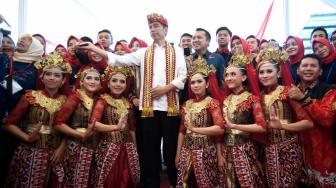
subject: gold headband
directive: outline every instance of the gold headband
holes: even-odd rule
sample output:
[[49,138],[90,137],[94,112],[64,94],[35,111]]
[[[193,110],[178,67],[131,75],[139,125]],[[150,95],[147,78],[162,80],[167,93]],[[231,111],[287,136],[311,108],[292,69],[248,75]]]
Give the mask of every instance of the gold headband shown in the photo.
[[130,67],[126,66],[109,66],[105,69],[103,77],[104,82],[105,81],[107,81],[111,79],[112,75],[117,74],[115,73],[120,73],[126,76],[127,77],[133,76],[132,75],[132,71]]
[[62,69],[65,73],[67,73],[71,74],[72,70],[72,69],[69,63],[66,63],[60,55],[59,53],[55,52],[53,52],[48,56],[37,61],[34,65],[36,68],[37,69],[43,69],[43,71],[49,68],[54,67],[58,67]]

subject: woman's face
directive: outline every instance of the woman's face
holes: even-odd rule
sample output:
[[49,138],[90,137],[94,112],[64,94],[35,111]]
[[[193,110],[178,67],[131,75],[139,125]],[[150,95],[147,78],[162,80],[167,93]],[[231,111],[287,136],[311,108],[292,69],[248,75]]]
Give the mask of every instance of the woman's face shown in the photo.
[[18,43],[17,41],[16,51],[21,52],[19,53],[24,53],[28,51],[29,48],[32,43],[32,38],[27,36],[28,37],[23,37],[19,38]]
[[323,59],[323,58],[328,57],[330,53],[329,48],[325,45],[321,43],[317,43],[319,42],[315,43],[313,49],[314,53],[318,55],[319,57]]
[[199,73],[197,73],[193,75],[190,80],[191,88],[192,92],[197,96],[202,96],[206,95],[207,82],[206,81],[203,75]]
[[95,52],[91,51],[90,50],[91,56],[93,61],[98,62],[102,61],[103,59],[104,58]]
[[289,40],[288,38],[286,45],[286,49],[285,49],[289,56],[293,56],[297,55],[298,51],[299,51],[299,47],[295,39],[294,38],[290,38]]
[[235,89],[241,87],[242,87],[243,81],[246,80],[246,76],[242,74],[241,70],[239,68],[235,67],[228,67],[225,72],[224,74],[224,78],[225,82],[230,89]]
[[94,71],[89,71],[84,77],[82,83],[82,87],[87,91],[91,93],[93,93],[99,90],[100,88],[100,74],[98,72]]
[[141,48],[140,43],[136,40],[132,43],[131,50],[133,52],[134,52]]
[[42,78],[42,83],[44,84],[45,88],[50,89],[56,89],[61,88],[64,80],[63,71],[58,67],[53,67],[45,70],[44,70],[43,74],[41,80]]
[[243,55],[243,46],[240,40],[241,39],[234,39],[231,44],[231,47],[232,51],[236,52],[235,53],[235,55]]
[[109,81],[108,86],[110,90],[111,93],[118,96],[122,94],[125,91],[126,87],[126,76],[124,74],[120,73],[115,73],[117,74],[112,75],[110,80]]
[[58,47],[54,50],[57,52],[64,58],[65,58],[67,52],[65,48],[61,47]]
[[2,42],[2,46],[1,48],[2,52],[13,52],[14,50],[14,44],[11,40],[11,39],[5,36],[4,35]]
[[114,53],[118,55],[124,55],[126,53],[125,50],[121,44],[118,44],[115,48],[115,49]]
[[71,55],[75,55],[75,47],[78,43],[79,42],[75,39],[71,39],[68,44],[67,51],[68,49],[68,51]]
[[258,71],[258,77],[261,84],[266,87],[271,86],[277,83],[278,83],[278,79],[279,73],[277,70],[277,69],[272,63],[268,62],[266,62],[261,65]]

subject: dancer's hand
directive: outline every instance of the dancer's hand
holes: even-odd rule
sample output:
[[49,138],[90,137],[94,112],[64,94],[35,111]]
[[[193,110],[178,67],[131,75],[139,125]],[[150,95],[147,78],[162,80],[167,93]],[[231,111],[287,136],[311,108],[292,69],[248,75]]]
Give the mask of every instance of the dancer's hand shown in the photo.
[[40,134],[39,132],[42,126],[42,122],[38,122],[34,127],[34,129],[30,136],[28,137],[27,142],[32,143],[40,139]]

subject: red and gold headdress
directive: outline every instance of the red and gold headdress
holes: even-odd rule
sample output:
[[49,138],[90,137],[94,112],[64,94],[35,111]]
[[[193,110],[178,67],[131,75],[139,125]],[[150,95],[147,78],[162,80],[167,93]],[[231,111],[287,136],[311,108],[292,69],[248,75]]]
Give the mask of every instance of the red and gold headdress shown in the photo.
[[82,86],[83,79],[84,79],[86,75],[90,72],[96,72],[100,75],[99,71],[93,67],[89,66],[82,66],[76,75],[74,76],[76,79],[75,83],[75,87],[76,89],[80,89]]
[[223,102],[223,98],[219,88],[218,83],[215,72],[217,71],[213,65],[208,65],[205,59],[197,59],[193,61],[192,65],[188,71],[188,91],[189,97],[190,99],[195,98],[195,96],[191,90],[190,80],[192,76],[198,73],[200,73],[206,76],[208,81],[208,89],[206,89],[210,92],[211,96],[212,97],[216,99],[221,103]]
[[109,81],[114,74],[120,73],[126,76],[126,87],[122,95],[127,98],[130,92],[132,92],[132,88],[133,88],[135,83],[134,76],[132,73],[132,71],[131,67],[125,66],[109,66],[105,69],[103,77],[103,85],[104,91],[108,92],[107,86]]
[[197,73],[201,73],[206,76],[207,76],[212,73],[213,74],[215,74],[216,70],[214,66],[212,65],[208,65],[205,59],[197,59],[193,61],[192,65],[188,71],[188,77],[190,77]]
[[50,55],[43,58],[37,61],[34,65],[36,67],[39,79],[37,79],[36,86],[37,90],[45,88],[44,87],[44,85],[41,80],[45,70],[55,67],[56,67],[60,68],[65,78],[64,82],[59,92],[62,94],[69,95],[71,92],[69,86],[69,81],[71,72],[72,74],[72,69],[70,64],[64,61],[60,54],[56,52],[51,52]]
[[126,66],[109,66],[105,69],[103,77],[103,81],[107,81],[106,82],[110,80],[112,75],[117,74],[115,73],[120,73],[126,75],[124,76],[128,77],[132,76],[132,71],[130,67]]
[[151,23],[158,22],[162,24],[163,25],[168,27],[168,23],[167,19],[163,17],[164,16],[156,13],[152,13],[148,15],[147,14],[147,19],[149,24]]
[[[228,66],[225,70],[226,71],[227,69],[234,68],[242,69],[246,71],[246,73],[248,84],[249,89],[251,93],[257,96],[260,96],[260,90],[257,75],[253,65],[251,62],[252,62],[252,56],[248,55],[233,55],[231,58],[231,59]],[[230,89],[228,88],[226,84],[224,84],[224,95],[227,96],[231,93]]]
[[266,45],[266,46],[258,55],[256,59],[257,63],[257,70],[259,69],[262,64],[269,62],[273,64],[279,64],[280,66],[281,74],[283,85],[287,86],[291,86],[294,82],[290,71],[286,63],[289,57],[287,53],[283,50],[271,43],[270,43]]
[[61,68],[64,73],[68,73],[71,74],[72,70],[72,69],[69,63],[66,63],[63,59],[60,54],[56,52],[52,52],[50,55],[37,61],[34,65],[38,70],[42,69],[43,71],[51,67],[57,67]]

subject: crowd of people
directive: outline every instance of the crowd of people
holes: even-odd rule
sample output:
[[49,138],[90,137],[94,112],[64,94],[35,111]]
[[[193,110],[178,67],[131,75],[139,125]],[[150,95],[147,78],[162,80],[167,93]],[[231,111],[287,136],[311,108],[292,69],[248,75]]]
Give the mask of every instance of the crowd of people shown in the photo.
[[194,34],[185,33],[181,35],[179,46],[174,46],[165,39],[168,32],[168,20],[162,15],[153,13],[147,16],[149,31],[153,41],[150,45],[134,36],[129,43],[125,40],[117,41],[114,49],[109,48],[113,42],[112,33],[106,29],[99,31],[96,43],[88,37],[69,36],[66,47],[60,44],[50,54],[46,53],[47,40],[40,34],[25,34],[20,36],[16,45],[8,33],[3,36],[0,52],[0,117],[1,121],[0,142],[0,186],[9,187],[106,187],[125,188],[138,187],[155,188],[160,187],[160,173],[162,169],[162,154],[170,187],[194,187],[272,187],[336,187],[336,49],[336,31],[332,32],[329,40],[327,31],[322,27],[316,27],[311,34],[312,54],[306,54],[302,39],[295,36],[288,36],[283,46],[274,40],[258,39],[252,34],[245,39],[232,33],[228,27],[220,27],[216,32],[217,49],[214,53],[208,50],[212,35],[205,29],[197,28]]

